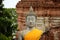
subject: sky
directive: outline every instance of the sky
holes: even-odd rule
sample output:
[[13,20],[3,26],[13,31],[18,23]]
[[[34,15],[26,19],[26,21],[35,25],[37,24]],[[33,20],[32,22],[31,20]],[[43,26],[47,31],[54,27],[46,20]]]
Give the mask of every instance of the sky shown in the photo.
[[4,4],[4,8],[16,8],[16,4],[19,3],[17,2],[21,0],[4,0],[3,3]]

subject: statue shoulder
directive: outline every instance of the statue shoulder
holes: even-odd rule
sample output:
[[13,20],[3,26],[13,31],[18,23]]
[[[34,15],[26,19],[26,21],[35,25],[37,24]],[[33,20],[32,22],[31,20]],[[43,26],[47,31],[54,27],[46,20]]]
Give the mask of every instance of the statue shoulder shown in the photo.
[[22,30],[24,31],[20,31],[20,34],[24,36],[29,30]]

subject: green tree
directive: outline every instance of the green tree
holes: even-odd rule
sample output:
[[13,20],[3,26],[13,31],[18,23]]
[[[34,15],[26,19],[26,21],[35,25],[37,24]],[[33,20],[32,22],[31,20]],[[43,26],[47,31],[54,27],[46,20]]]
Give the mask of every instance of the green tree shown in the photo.
[[0,0],[0,18],[3,14],[2,15],[3,10],[3,3],[2,5],[3,0]]
[[[7,22],[8,22],[8,24],[11,24],[11,22],[6,20],[6,18],[4,17],[4,9],[3,9],[3,4],[2,4],[3,0],[0,0],[0,40],[9,40],[10,38],[6,37],[7,35],[6,34],[7,31],[6,30],[7,29]],[[11,32],[9,33],[10,34]],[[11,29],[10,30],[11,30]],[[6,35],[6,36],[5,35]]]
[[10,19],[11,19],[11,16],[8,11],[10,11],[5,9],[4,9],[2,14],[4,15],[1,15],[0,20],[0,32],[5,35],[7,36],[11,36],[12,32],[12,26],[11,28],[12,22]]
[[8,8],[10,9],[4,8],[3,7],[3,3],[2,5],[3,0],[0,0],[0,33],[1,33],[6,36],[8,37],[12,36],[12,31],[13,33],[16,29],[17,25],[17,17],[16,12],[14,8]]
[[3,8],[4,10],[3,9],[3,14],[0,18],[0,33],[1,33],[8,37],[12,36],[12,32],[15,33],[15,32],[17,29],[16,30],[17,26],[17,15],[15,9],[11,8],[7,9],[8,8]]
[[0,29],[1,32],[7,36],[11,35],[12,32],[16,32],[15,31],[17,27],[17,17],[15,9],[11,8],[10,9],[4,8],[3,14],[1,18],[0,16],[0,24],[2,29]]
[[11,40],[11,39],[0,33],[0,40]]

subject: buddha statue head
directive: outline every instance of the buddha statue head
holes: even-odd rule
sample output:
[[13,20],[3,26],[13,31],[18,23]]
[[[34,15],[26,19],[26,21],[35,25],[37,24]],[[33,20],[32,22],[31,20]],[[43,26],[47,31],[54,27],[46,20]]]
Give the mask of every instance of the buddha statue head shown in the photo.
[[36,16],[34,11],[33,10],[32,6],[31,5],[30,10],[27,15],[26,18],[26,25],[29,27],[34,27],[36,24]]

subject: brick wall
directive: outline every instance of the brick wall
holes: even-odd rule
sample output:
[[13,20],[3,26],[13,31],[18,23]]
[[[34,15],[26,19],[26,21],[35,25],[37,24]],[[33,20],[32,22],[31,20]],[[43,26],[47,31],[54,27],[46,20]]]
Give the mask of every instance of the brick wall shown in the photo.
[[[58,3],[55,3],[54,2],[49,0],[49,1],[46,1],[46,0],[39,0],[37,1],[37,0],[22,0],[18,2],[16,6],[16,11],[18,15],[17,23],[18,22],[18,30],[22,30],[25,29],[26,26],[25,21],[27,19],[25,17],[26,17],[26,15],[29,11],[30,6],[32,6],[36,14],[37,17],[37,19],[38,17],[60,17],[60,3],[59,4]],[[53,29],[53,28],[49,31],[48,34],[47,33],[45,35],[43,35],[43,37],[42,37],[43,39],[42,40],[48,40],[49,39],[49,40],[54,40],[54,33],[53,32],[54,32],[53,30],[55,30],[56,31],[56,29],[58,29],[58,28]],[[60,32],[58,34],[59,35]],[[60,36],[58,36],[60,38]],[[49,35],[47,36],[47,35]],[[50,36],[48,37],[48,36]],[[50,21],[51,21],[51,20]],[[51,26],[52,27],[52,26]],[[59,29],[60,30],[60,29]],[[52,31],[51,30],[52,30]],[[60,39],[59,40],[60,40]]]

